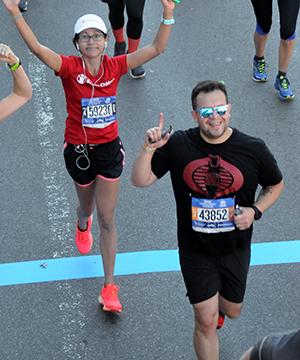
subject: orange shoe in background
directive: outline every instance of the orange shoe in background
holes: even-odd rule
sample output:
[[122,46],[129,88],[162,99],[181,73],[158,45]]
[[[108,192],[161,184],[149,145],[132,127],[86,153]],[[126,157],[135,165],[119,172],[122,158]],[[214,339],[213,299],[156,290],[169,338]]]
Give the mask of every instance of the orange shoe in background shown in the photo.
[[225,320],[225,315],[221,312],[219,310],[219,314],[217,326],[217,327],[215,328],[220,329],[223,327]]

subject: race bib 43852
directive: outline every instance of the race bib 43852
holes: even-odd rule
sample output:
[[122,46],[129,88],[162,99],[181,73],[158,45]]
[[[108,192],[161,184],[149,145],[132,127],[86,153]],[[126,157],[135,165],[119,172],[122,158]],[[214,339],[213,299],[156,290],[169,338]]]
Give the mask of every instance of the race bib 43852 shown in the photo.
[[194,231],[206,233],[213,233],[226,232],[231,231],[235,229],[234,218],[234,212],[235,202],[234,198],[206,199],[201,199],[192,197],[192,227]]

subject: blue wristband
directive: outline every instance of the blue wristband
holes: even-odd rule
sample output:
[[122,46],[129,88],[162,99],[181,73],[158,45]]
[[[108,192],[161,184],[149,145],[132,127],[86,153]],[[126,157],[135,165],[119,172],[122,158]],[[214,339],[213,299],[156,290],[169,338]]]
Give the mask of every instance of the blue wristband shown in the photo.
[[175,23],[175,19],[174,18],[168,19],[164,19],[163,16],[161,20],[162,24],[167,25],[173,25]]

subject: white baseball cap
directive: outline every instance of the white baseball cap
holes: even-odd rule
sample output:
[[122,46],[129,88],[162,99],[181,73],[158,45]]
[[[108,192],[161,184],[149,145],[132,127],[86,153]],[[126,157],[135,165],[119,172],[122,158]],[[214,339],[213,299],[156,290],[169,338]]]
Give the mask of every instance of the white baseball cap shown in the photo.
[[105,24],[101,17],[98,16],[94,14],[86,14],[79,18],[76,22],[74,28],[74,35],[79,33],[89,28],[94,28],[99,30],[105,34],[106,36],[107,34],[107,29]]

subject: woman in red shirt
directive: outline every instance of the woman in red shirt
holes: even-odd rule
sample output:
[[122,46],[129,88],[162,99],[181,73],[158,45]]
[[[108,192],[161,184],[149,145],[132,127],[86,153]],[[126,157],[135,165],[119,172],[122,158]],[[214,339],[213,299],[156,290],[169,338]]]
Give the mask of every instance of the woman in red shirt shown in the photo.
[[77,211],[78,219],[75,240],[79,252],[85,254],[89,253],[92,247],[93,239],[91,231],[92,223],[92,213],[96,206],[100,232],[100,246],[105,277],[104,284],[99,296],[99,302],[103,305],[103,309],[107,311],[122,312],[122,306],[118,298],[119,287],[115,285],[113,276],[117,244],[117,240],[114,216],[119,190],[119,178],[123,169],[124,157],[124,152],[121,140],[118,136],[118,126],[116,110],[116,100],[118,80],[129,70],[135,68],[159,55],[165,50],[174,21],[173,17],[174,3],[170,0],[161,0],[163,7],[163,18],[156,36],[152,44],[135,52],[111,58],[104,54],[107,44],[107,30],[103,21],[98,15],[88,14],[81,17],[75,22],[73,43],[81,56],[66,56],[58,54],[40,43],[31,29],[22,16],[18,7],[19,0],[2,0],[15,22],[17,29],[30,50],[36,56],[55,72],[61,79],[65,94],[68,114],[66,122],[64,155],[67,169],[73,180],[78,197],[79,205]]

